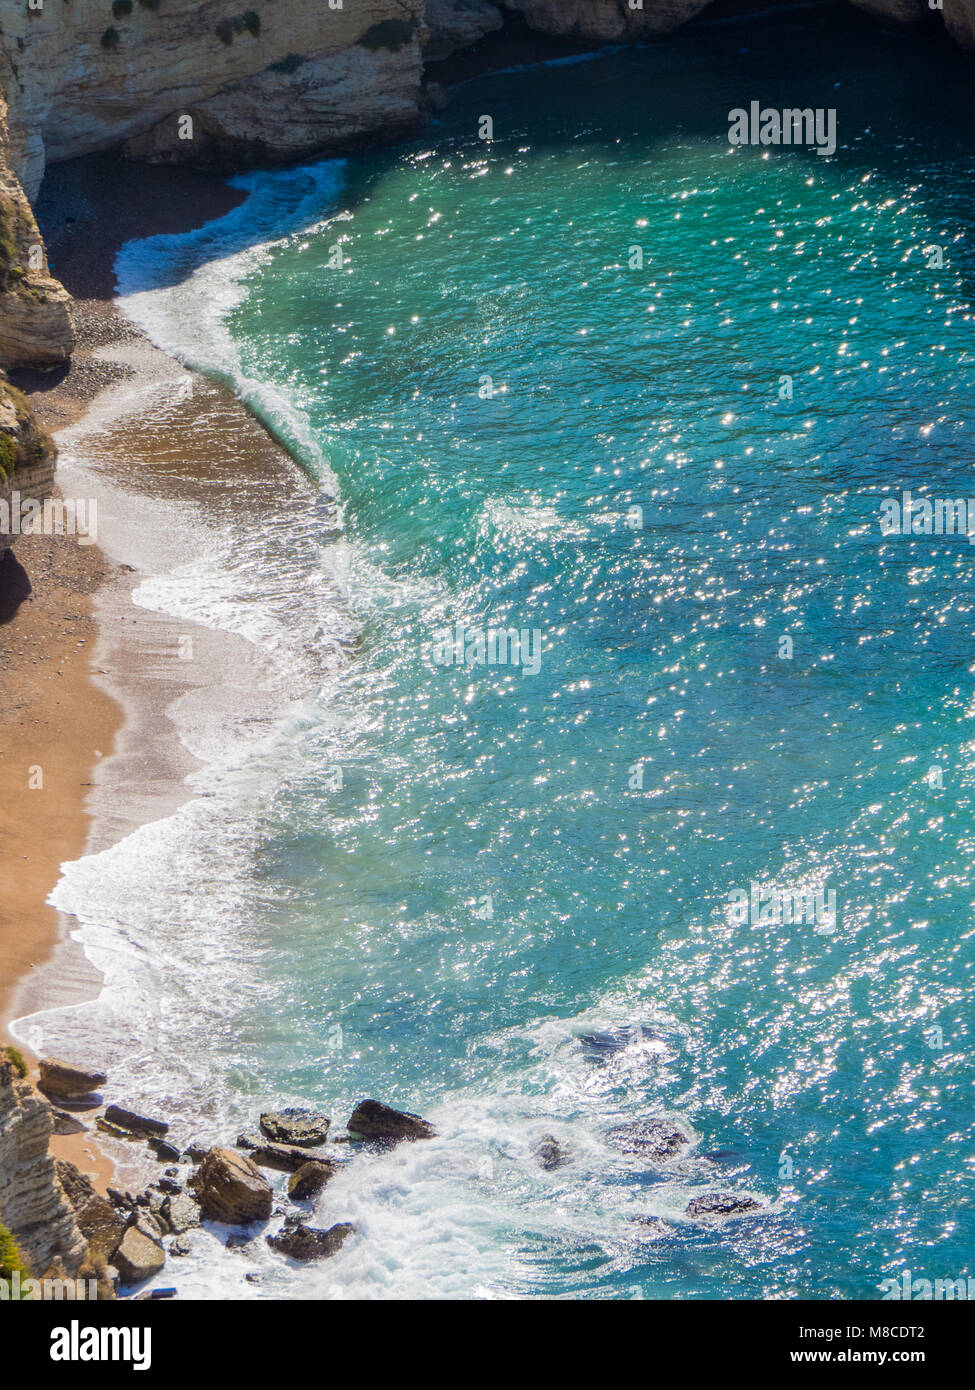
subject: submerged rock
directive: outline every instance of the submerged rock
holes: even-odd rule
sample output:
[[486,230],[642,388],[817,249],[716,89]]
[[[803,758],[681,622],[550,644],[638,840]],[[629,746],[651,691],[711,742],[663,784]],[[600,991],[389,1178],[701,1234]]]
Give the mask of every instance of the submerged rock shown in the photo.
[[401,1112],[375,1100],[367,1099],[358,1104],[347,1125],[351,1132],[364,1138],[393,1142],[431,1138],[436,1133],[431,1124],[412,1112]]
[[570,1160],[570,1154],[553,1135],[544,1135],[535,1147],[533,1153],[540,1166],[547,1171],[551,1171],[567,1164]]
[[90,1095],[107,1082],[107,1075],[99,1070],[80,1067],[54,1058],[40,1060],[39,1067],[39,1087],[47,1096],[57,1099],[75,1099]]
[[276,1235],[267,1237],[268,1244],[280,1253],[298,1261],[307,1262],[329,1257],[337,1253],[345,1241],[357,1229],[352,1223],[340,1223],[326,1230],[309,1227],[299,1222],[286,1228]]
[[630,1154],[662,1161],[677,1157],[692,1145],[691,1137],[671,1121],[664,1119],[652,1119],[619,1126],[611,1130],[608,1137],[611,1143],[625,1154]]
[[271,1141],[303,1147],[317,1147],[325,1142],[330,1124],[329,1117],[307,1109],[291,1108],[262,1114],[259,1121],[262,1134]]
[[729,1217],[744,1215],[757,1211],[764,1210],[763,1204],[753,1198],[733,1193],[708,1193],[690,1200],[685,1210],[687,1215],[695,1219],[708,1220],[719,1220]]
[[645,1215],[630,1218],[631,1222],[640,1227],[640,1238],[650,1240],[663,1239],[673,1234],[673,1228],[666,1222],[659,1218]]
[[635,1043],[646,1041],[664,1041],[664,1035],[657,1030],[646,1025],[633,1025],[602,1031],[596,1031],[580,1035],[579,1042],[587,1059],[591,1061],[604,1061]]
[[241,1225],[269,1219],[272,1207],[272,1190],[270,1185],[250,1158],[233,1150],[215,1147],[207,1153],[194,1180],[194,1186],[204,1217],[229,1225]]
[[327,1160],[311,1160],[302,1165],[291,1177],[288,1184],[289,1194],[294,1201],[309,1200],[320,1192],[335,1173],[337,1165]]

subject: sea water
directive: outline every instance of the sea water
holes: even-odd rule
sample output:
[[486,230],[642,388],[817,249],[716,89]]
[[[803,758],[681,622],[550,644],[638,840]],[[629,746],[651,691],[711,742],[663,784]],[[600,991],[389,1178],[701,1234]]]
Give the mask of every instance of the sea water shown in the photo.
[[[232,384],[319,483],[329,510],[268,550],[225,545],[200,566],[147,581],[136,601],[243,633],[299,679],[266,738],[193,779],[200,794],[176,816],[68,869],[55,900],[78,915],[94,949],[125,935],[108,990],[114,1013],[144,1016],[147,1042],[131,1068],[132,1100],[180,1107],[194,1130],[224,1142],[272,1104],[313,1104],[342,1121],[367,1094],[431,1118],[437,1139],[354,1159],[320,1197],[314,1223],[355,1220],[359,1233],[328,1263],[300,1270],[263,1248],[225,1253],[214,1235],[165,1273],[187,1295],[300,1297],[869,1298],[901,1270],[956,1277],[970,1269],[975,554],[964,535],[883,534],[883,498],[972,496],[975,103],[966,58],[837,10],[693,27],[667,42],[482,77],[453,89],[450,106],[413,142],[307,167],[244,176],[244,205],[196,234],[128,245],[118,260],[123,306],[162,347]],[[837,152],[728,144],[728,111],[751,104],[836,110]],[[669,1165],[621,1151],[612,1130],[651,1117],[677,1123],[694,1147]],[[760,1216],[708,1227],[684,1216],[692,1196],[744,1192],[763,1203]],[[570,1161],[545,1171],[533,1150],[552,1134]],[[537,665],[506,637],[510,629],[540,644]]]

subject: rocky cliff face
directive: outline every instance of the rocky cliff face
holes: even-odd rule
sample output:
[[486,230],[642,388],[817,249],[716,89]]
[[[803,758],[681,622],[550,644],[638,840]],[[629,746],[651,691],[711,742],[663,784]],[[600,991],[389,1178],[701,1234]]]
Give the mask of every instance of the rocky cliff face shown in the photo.
[[423,0],[113,0],[52,0],[38,11],[23,4],[5,6],[0,51],[0,81],[10,109],[11,164],[31,198],[37,193],[47,160],[59,160],[136,140],[132,151],[143,157],[213,161],[222,148],[230,159],[248,149],[254,159],[285,159],[380,132],[397,132],[419,119]]
[[74,343],[74,330],[70,309],[70,296],[49,273],[43,240],[38,230],[30,204],[8,161],[9,140],[6,106],[0,91],[0,367],[46,366],[66,360]]
[[28,1081],[20,1079],[12,1064],[0,1057],[0,1221],[11,1231],[35,1277],[42,1278],[52,1267],[73,1278],[84,1268],[88,1247],[55,1173],[55,1162],[47,1150],[52,1124],[50,1105]]

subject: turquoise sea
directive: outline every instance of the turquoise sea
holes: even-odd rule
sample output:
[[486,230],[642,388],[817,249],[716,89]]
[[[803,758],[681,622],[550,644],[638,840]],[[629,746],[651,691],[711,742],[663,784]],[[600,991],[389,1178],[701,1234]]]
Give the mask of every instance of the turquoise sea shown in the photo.
[[[175,818],[66,873],[59,900],[103,933],[124,929],[155,1010],[152,1055],[133,1064],[134,1098],[184,1105],[217,1135],[271,1102],[321,1105],[340,1122],[364,1094],[428,1115],[440,1137],[357,1162],[322,1194],[318,1224],[355,1218],[360,1234],[331,1262],[301,1271],[263,1254],[261,1293],[277,1297],[875,1298],[889,1276],[960,1277],[972,1272],[972,912],[975,901],[975,552],[964,535],[882,535],[884,497],[974,498],[975,93],[970,58],[836,9],[692,26],[666,42],[484,76],[452,89],[450,106],[415,141],[341,160],[236,179],[250,194],[240,209],[195,234],[128,245],[117,266],[125,307],[159,344],[234,386],[323,488],[320,508],[154,585],[143,601],[251,635],[296,681],[273,733]],[[765,105],[836,108],[838,152],[729,147],[729,109]],[[538,634],[540,666],[437,663],[434,644],[454,625]],[[694,1147],[671,1164],[620,1151],[613,1128],[663,1116],[685,1129]],[[835,922],[781,921],[734,909],[756,893],[836,893]],[[233,1255],[167,1268],[189,1293],[237,1296],[246,1262]],[[761,1215],[708,1228],[683,1215],[690,1197],[711,1191],[750,1193],[766,1204]],[[545,1172],[531,1152],[543,1135],[556,1136],[571,1161]]]

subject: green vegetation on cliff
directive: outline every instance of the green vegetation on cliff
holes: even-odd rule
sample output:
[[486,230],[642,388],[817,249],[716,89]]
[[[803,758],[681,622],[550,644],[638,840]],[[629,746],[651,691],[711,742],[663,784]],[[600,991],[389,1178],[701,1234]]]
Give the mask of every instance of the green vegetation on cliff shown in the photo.
[[19,1271],[22,1281],[31,1278],[31,1273],[11,1233],[4,1225],[0,1222],[0,1279],[10,1282],[15,1272]]

